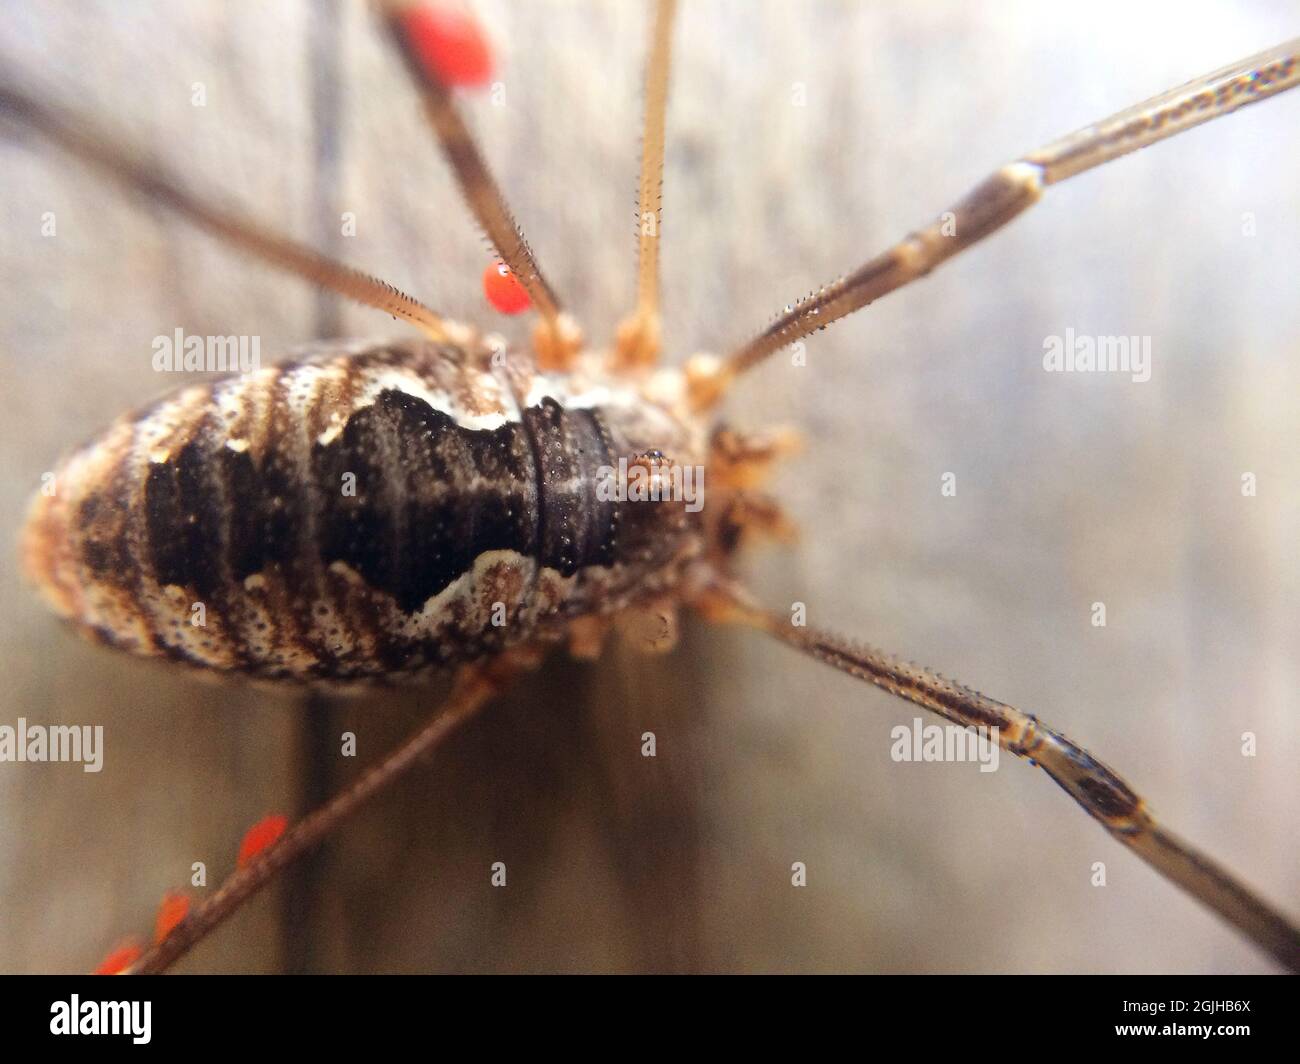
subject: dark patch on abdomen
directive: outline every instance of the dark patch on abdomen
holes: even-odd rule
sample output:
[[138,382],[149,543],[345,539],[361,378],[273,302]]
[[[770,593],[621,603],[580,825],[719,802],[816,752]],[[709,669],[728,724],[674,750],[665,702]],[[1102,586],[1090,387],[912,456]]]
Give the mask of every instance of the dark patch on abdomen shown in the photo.
[[[551,398],[523,412],[523,422],[508,422],[494,429],[469,429],[414,395],[391,389],[380,392],[373,403],[355,412],[329,443],[312,442],[307,469],[291,459],[285,433],[298,431],[290,419],[277,416],[261,454],[229,449],[225,433],[209,421],[169,461],[149,466],[144,491],[148,553],[158,583],[188,586],[201,598],[220,594],[223,574],[234,583],[274,567],[306,593],[312,569],[342,561],[375,590],[390,595],[404,612],[412,612],[469,570],[479,554],[508,549],[568,576],[589,565],[608,565],[617,559],[617,504],[596,499],[597,470],[613,463],[607,430],[596,410],[566,410]],[[355,475],[355,495],[343,494],[345,473]]]
[[300,561],[304,547],[302,541],[305,500],[302,487],[286,467],[285,456],[273,450],[267,453],[259,469],[248,451],[236,452],[221,445],[214,457],[220,468],[231,504],[229,538],[229,555],[232,577],[239,581],[274,565],[292,565]]
[[162,585],[173,584],[192,588],[202,600],[219,588],[221,579],[220,558],[223,517],[220,498],[209,478],[211,435],[201,431],[167,462],[150,464],[145,484],[144,498],[149,552],[156,580]]
[[[370,405],[355,413],[332,442],[313,446],[311,478],[317,497],[319,550],[322,563],[345,562],[371,586],[392,596],[403,611],[412,612],[467,571],[477,556],[490,550],[508,550],[534,557],[538,543],[538,513],[534,458],[522,426],[512,422],[490,430],[468,429],[419,398],[396,390],[385,390]],[[350,473],[356,477],[356,496],[343,495],[344,475]]]
[[522,414],[536,453],[541,505],[540,563],[568,577],[586,565],[609,565],[616,555],[615,503],[598,499],[596,492],[600,467],[613,465],[607,432],[595,411],[587,409],[566,409],[549,397]]

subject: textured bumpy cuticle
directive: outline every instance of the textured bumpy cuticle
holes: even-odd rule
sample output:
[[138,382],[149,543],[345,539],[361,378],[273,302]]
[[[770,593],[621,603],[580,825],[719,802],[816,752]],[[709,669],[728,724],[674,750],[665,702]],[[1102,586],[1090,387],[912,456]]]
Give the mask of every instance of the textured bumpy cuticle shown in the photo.
[[574,617],[611,612],[670,591],[701,546],[693,517],[680,504],[602,500],[596,492],[599,470],[652,448],[698,461],[696,434],[667,410],[605,377],[514,377],[456,346],[418,343],[320,348],[267,369],[187,388],[118,423],[56,470],[53,494],[36,496],[24,538],[25,567],[57,611],[94,637],[138,653],[269,678],[351,680],[407,674],[484,655],[528,639],[558,638]]

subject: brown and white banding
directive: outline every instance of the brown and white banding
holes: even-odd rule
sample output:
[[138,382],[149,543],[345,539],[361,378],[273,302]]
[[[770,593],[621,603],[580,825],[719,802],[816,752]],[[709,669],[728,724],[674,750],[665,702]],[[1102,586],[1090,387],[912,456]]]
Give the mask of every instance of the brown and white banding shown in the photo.
[[[405,674],[494,652],[525,639],[559,639],[574,618],[612,613],[671,589],[702,548],[699,525],[679,506],[597,501],[597,470],[651,447],[693,462],[703,462],[704,434],[630,387],[587,369],[572,379],[514,374],[456,346],[420,343],[318,346],[285,363],[181,390],[112,428],[59,467],[55,497],[37,497],[25,536],[28,571],[60,614],[99,639],[141,654],[166,656],[208,668],[272,678],[346,680]],[[192,625],[192,607],[202,602],[205,624]],[[342,491],[346,473],[356,479],[355,496]],[[504,605],[505,625],[493,624],[497,602]]]

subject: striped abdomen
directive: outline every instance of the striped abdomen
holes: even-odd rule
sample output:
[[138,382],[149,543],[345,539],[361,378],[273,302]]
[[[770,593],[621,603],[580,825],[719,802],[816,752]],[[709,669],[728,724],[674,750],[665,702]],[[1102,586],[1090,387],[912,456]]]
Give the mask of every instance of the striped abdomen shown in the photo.
[[670,588],[700,546],[691,516],[680,504],[604,501],[596,495],[597,472],[622,458],[656,448],[692,461],[698,443],[662,409],[616,389],[571,395],[563,382],[534,379],[527,395],[516,395],[506,374],[472,366],[460,349],[415,345],[323,350],[313,357],[182,391],[135,417],[123,419],[56,471],[53,495],[36,497],[24,542],[28,569],[59,612],[106,642],[142,653],[269,677],[350,679],[409,672],[477,656],[526,638],[555,636],[572,617],[615,609]]

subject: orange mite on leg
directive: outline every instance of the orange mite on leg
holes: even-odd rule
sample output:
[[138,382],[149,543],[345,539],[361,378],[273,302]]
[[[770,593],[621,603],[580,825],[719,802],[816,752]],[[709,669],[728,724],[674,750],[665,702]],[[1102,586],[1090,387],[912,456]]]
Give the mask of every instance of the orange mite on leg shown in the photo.
[[511,315],[518,314],[529,308],[531,301],[527,291],[510,269],[502,262],[498,261],[488,266],[483,275],[483,285],[485,297],[491,306],[500,313]]
[[246,833],[238,850],[237,867],[241,869],[246,867],[262,852],[278,840],[287,826],[287,818],[282,815],[270,815],[256,823]]
[[466,12],[454,8],[432,4],[413,7],[401,16],[402,28],[421,64],[444,86],[472,87],[487,84],[492,72],[492,57],[486,38],[476,20]]
[[161,942],[185,919],[189,912],[190,906],[189,898],[185,894],[175,891],[168,891],[163,897],[156,916],[154,942]]
[[98,975],[117,975],[137,961],[142,953],[141,947],[135,941],[130,941],[113,950],[91,974]]

